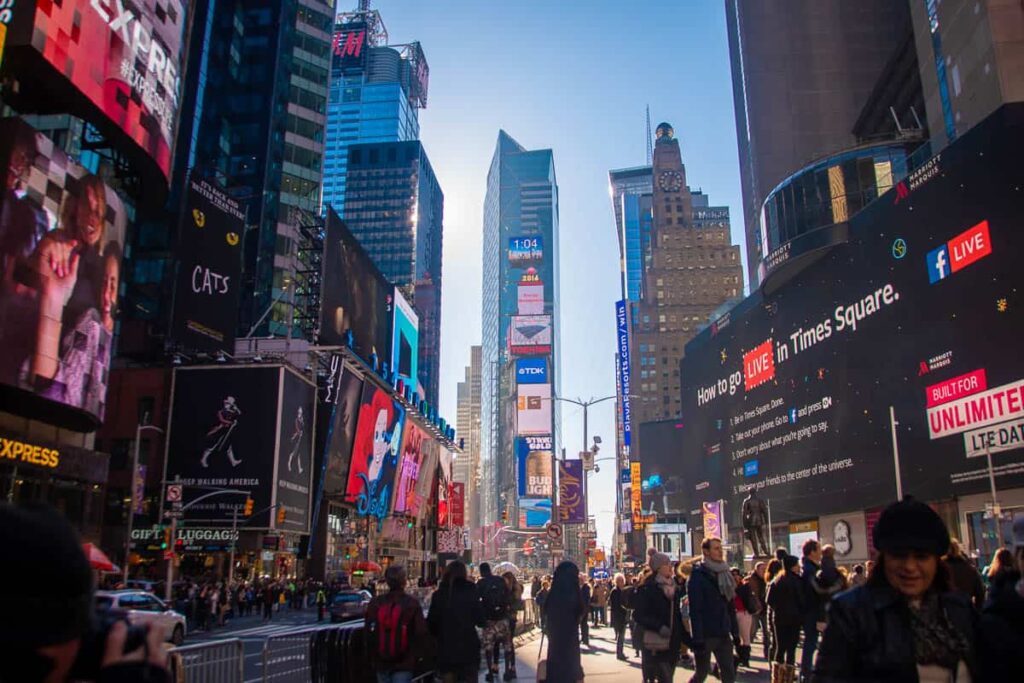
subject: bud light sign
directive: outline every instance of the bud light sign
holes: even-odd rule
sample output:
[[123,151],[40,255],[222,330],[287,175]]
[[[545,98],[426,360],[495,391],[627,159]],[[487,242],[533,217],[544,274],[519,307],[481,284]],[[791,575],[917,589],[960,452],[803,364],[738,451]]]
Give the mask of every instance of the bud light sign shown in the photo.
[[516,378],[517,384],[548,384],[547,362],[545,358],[523,358],[516,361]]

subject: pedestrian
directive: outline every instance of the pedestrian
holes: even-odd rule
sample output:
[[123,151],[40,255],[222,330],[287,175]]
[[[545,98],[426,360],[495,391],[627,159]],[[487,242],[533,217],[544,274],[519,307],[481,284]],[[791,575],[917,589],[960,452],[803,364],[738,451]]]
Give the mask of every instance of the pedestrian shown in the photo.
[[981,678],[976,665],[975,634],[976,615],[968,599],[960,593],[949,589],[949,572],[940,558],[949,550],[950,538],[942,519],[926,504],[908,496],[884,509],[873,530],[874,545],[878,552],[877,563],[866,584],[837,596],[830,605],[829,622],[815,666],[815,681],[822,683],[845,681],[955,681],[1010,680]]
[[746,581],[738,567],[734,567],[731,571],[736,585],[734,601],[734,605],[736,614],[739,643],[736,647],[736,667],[750,667],[750,661],[752,632],[755,616],[760,611],[760,607],[756,600],[752,587]]
[[637,658],[641,658],[643,630],[636,621],[636,606],[638,599],[638,592],[643,580],[648,575],[643,572],[649,572],[649,569],[645,568],[641,575],[632,577],[630,584],[625,593],[626,604],[630,611],[630,621],[629,623],[631,644]]
[[411,683],[417,668],[417,643],[423,643],[428,633],[427,625],[419,602],[405,592],[407,574],[404,566],[393,564],[384,571],[388,592],[371,600],[365,616],[365,627],[371,647],[371,658],[378,683]]
[[522,597],[524,588],[511,571],[507,571],[502,576],[510,592],[511,603],[508,617],[509,625],[509,645],[505,654],[506,659],[505,676],[507,680],[516,678],[515,657],[515,640],[518,612],[525,609],[525,604]]
[[781,563],[777,560],[771,560],[768,571],[777,571],[769,582],[766,593],[769,629],[771,633],[769,659],[771,663],[771,683],[792,683],[796,677],[795,654],[799,641],[804,615],[805,588],[799,576],[800,566],[799,560],[795,556],[787,555]]
[[1015,562],[1012,553],[1005,547],[1000,547],[996,551],[986,573],[987,576],[988,588],[987,598],[1002,589],[1002,583],[1012,577],[1015,570]]
[[317,589],[315,601],[316,599],[318,618],[318,622],[322,622],[324,619],[326,608],[326,603],[327,601],[326,594],[322,586]]
[[804,617],[802,626],[803,644],[800,667],[801,680],[808,679],[812,670],[817,643],[826,621],[827,596],[820,590],[816,581],[822,560],[822,548],[816,539],[807,539],[802,546],[801,577],[804,587]]
[[482,604],[477,595],[476,587],[469,581],[467,567],[462,561],[453,561],[445,570],[439,587],[432,597],[427,620],[430,631],[436,641],[437,669],[444,683],[477,683],[480,660],[480,640],[477,634],[477,627],[483,628],[486,624]]
[[540,575],[534,575],[531,584],[531,590],[530,594],[535,600],[542,587],[542,580]]
[[642,656],[641,668],[645,683],[671,683],[682,643],[687,641],[688,637],[683,627],[679,606],[681,597],[679,588],[675,581],[673,568],[667,555],[656,552],[648,556],[651,573],[638,590],[634,600],[635,618],[642,632],[641,638]]
[[689,613],[689,600],[686,590],[687,584],[693,568],[693,562],[680,562],[676,564],[675,577],[679,594],[682,598],[680,604],[680,613],[686,637],[680,648],[679,664],[687,668],[693,668],[694,660],[686,643],[690,640],[689,636],[692,632]]
[[609,597],[611,625],[615,634],[616,642],[616,656],[618,660],[629,661],[624,652],[625,633],[628,619],[628,611],[626,605],[624,593],[625,589],[625,578],[623,574],[617,573],[614,578],[615,583]]
[[542,631],[546,630],[546,619],[544,607],[546,599],[550,591],[551,584],[550,579],[546,578],[542,580],[540,590],[535,594],[534,599],[540,618],[541,629]]
[[589,625],[588,614],[591,609],[592,593],[592,588],[585,574],[579,573],[579,592],[582,603],[586,608],[580,627],[580,641],[583,646],[589,647]]
[[486,681],[491,682],[498,680],[500,658],[495,651],[496,644],[506,652],[506,662],[509,661],[508,654],[511,649],[512,636],[509,630],[509,617],[511,610],[511,593],[504,579],[493,575],[489,563],[483,562],[479,567],[481,578],[476,585],[477,592],[481,602],[486,622],[482,632],[483,647],[487,663]]
[[962,593],[970,599],[975,609],[980,611],[985,601],[985,586],[980,573],[971,560],[963,551],[959,541],[951,537],[949,552],[942,558],[951,576],[951,588]]
[[268,581],[266,581],[263,586],[262,590],[263,604],[263,620],[270,621],[272,618],[273,611],[276,601],[276,595],[272,584]]
[[580,634],[581,624],[586,624],[588,603],[582,600],[579,569],[573,562],[565,561],[557,567],[552,580],[550,592],[545,603],[545,617],[548,624],[547,681],[551,683],[578,683],[583,681],[584,673],[581,665]]
[[978,660],[982,673],[981,681],[1010,681],[1020,677],[1020,668],[1021,655],[1024,651],[1024,582],[1021,577],[1024,572],[1024,516],[1018,516],[1013,526],[1013,551],[1014,566],[1006,577],[991,591],[982,611],[977,642],[979,650]]
[[687,585],[694,652],[696,660],[694,682],[702,683],[710,672],[711,655],[714,654],[723,683],[732,683],[735,679],[735,664],[733,656],[733,641],[738,639],[738,630],[734,608],[735,582],[729,567],[724,561],[724,551],[720,539],[709,537],[702,542],[702,561],[696,564]]
[[[867,577],[864,565],[859,563],[855,565],[854,564],[853,573],[850,579],[850,586],[855,588],[860,586],[867,582]],[[984,592],[984,589],[982,585],[982,596]],[[980,574],[979,576],[979,584],[980,582]]]
[[747,577],[746,582],[750,586],[759,609],[754,618],[751,635],[751,645],[759,631],[762,635],[762,641],[764,645],[765,659],[768,659],[768,645],[766,599],[767,583],[764,577],[767,566],[765,562],[761,561],[756,563],[753,569]]
[[608,623],[606,614],[610,589],[606,581],[602,580],[597,582],[594,589],[595,601],[594,599],[595,615],[595,626],[607,626]]

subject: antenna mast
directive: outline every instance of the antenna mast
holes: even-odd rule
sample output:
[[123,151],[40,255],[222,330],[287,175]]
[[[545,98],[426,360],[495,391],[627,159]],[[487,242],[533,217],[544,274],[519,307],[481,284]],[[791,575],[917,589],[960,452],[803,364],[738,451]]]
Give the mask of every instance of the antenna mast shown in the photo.
[[648,104],[646,107],[646,165],[653,165],[653,153],[651,124],[650,109]]

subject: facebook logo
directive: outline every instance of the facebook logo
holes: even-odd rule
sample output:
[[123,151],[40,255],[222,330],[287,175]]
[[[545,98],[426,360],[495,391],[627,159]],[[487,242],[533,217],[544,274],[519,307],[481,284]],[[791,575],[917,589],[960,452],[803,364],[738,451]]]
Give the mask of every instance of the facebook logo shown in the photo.
[[926,256],[926,262],[929,278],[929,282],[933,284],[947,277],[951,272],[948,255],[948,247],[944,245],[930,252]]

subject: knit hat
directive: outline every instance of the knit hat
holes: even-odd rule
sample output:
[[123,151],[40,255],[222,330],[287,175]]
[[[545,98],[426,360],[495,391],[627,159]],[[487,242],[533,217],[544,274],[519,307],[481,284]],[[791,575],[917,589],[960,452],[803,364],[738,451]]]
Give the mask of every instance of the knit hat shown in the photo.
[[893,503],[883,510],[873,530],[873,539],[875,548],[883,552],[915,550],[929,553],[939,556],[946,554],[950,545],[950,536],[944,523],[937,513],[926,504],[908,496],[904,500]]
[[650,555],[650,566],[652,571],[656,572],[663,566],[670,564],[671,560],[666,554],[656,552]]
[[787,553],[782,560],[783,567],[786,572],[788,572],[795,566],[799,563],[799,559],[796,557]]
[[38,504],[20,505],[0,504],[0,548],[4,548],[5,556],[0,565],[0,584],[8,588],[3,605],[10,618],[0,620],[0,641],[4,646],[33,648],[66,642],[82,636],[87,629],[93,614],[92,601],[92,572],[78,536],[67,520],[51,507]]

